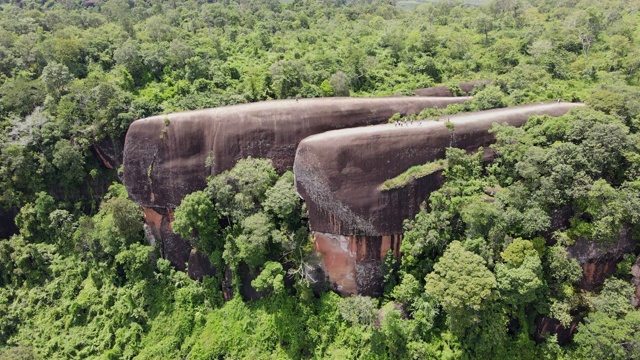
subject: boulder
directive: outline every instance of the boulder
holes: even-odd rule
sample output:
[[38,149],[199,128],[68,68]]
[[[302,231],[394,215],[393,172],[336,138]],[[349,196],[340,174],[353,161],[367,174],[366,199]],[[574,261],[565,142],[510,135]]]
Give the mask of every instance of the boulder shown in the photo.
[[[298,143],[307,136],[330,130],[384,123],[395,113],[405,115],[418,113],[426,108],[435,107],[442,108],[453,103],[461,103],[471,99],[467,97],[443,98],[396,97],[392,98],[325,98],[269,101],[156,116],[135,121],[130,127],[126,135],[124,151],[124,182],[130,197],[143,207],[147,226],[147,233],[157,239],[164,257],[180,270],[186,270],[185,263],[189,262],[189,274],[211,273],[214,269],[204,269],[205,262],[199,261],[196,269],[191,269],[192,252],[189,244],[171,231],[172,211],[188,193],[203,189],[206,185],[206,178],[232,168],[238,160],[249,156],[269,158],[280,173],[292,167]],[[112,152],[105,142],[94,148],[106,166],[118,166],[117,157],[104,155]]]
[[[407,187],[395,190],[380,189],[384,182],[401,174],[409,168],[444,158],[447,147],[451,146],[471,151],[490,144],[494,136],[488,132],[493,123],[506,123],[516,126],[522,126],[531,115],[542,115],[561,116],[579,104],[554,102],[446,116],[436,121],[418,121],[400,125],[390,124],[330,131],[309,137],[303,140],[298,147],[293,168],[296,182],[296,189],[305,201],[309,210],[309,221],[311,230],[319,232],[346,235],[361,235],[378,236],[402,233],[402,221],[415,215],[421,203],[428,199],[429,194],[440,185],[441,179],[436,173],[409,183]],[[453,124],[453,131],[447,127],[447,120]]]
[[202,280],[204,276],[208,276],[212,277],[216,274],[215,270],[212,266],[208,257],[197,250],[198,249],[193,248],[190,253],[188,261],[188,274],[190,278],[197,280]]
[[[409,168],[444,158],[447,147],[452,146],[470,151],[489,145],[493,140],[493,135],[488,132],[493,123],[506,123],[516,126],[522,126],[531,115],[542,115],[561,116],[579,104],[554,102],[462,114],[443,117],[436,121],[422,121],[403,124],[389,124],[330,131],[306,138],[299,144],[293,167],[297,191],[304,198],[309,214],[309,225],[314,234],[319,250],[324,256],[324,266],[333,287],[345,294],[375,295],[381,291],[381,254],[385,252],[382,248],[377,251],[370,250],[385,243],[378,240],[386,237],[400,240],[403,230],[403,220],[414,216],[432,192],[441,186],[443,179],[440,171],[415,179],[410,179],[406,186],[390,190],[381,189],[384,182],[401,174]],[[367,269],[368,280],[358,283],[357,275],[363,268]],[[353,249],[361,246],[366,249],[366,256],[360,256]],[[355,245],[356,238],[365,245]],[[449,120],[453,126],[446,126]]]
[[[437,97],[448,97],[457,95],[453,94],[448,86],[442,85],[433,87],[417,89],[412,92],[418,96]],[[476,87],[488,84],[491,84],[492,80],[476,80],[474,81],[466,82],[458,84],[459,87],[465,96],[471,95],[473,91]]]
[[436,107],[442,108],[450,104],[468,101],[468,97],[445,98],[391,97],[387,98],[325,98],[269,101],[163,115],[138,120],[132,123],[126,135],[124,151],[124,182],[131,199],[145,207],[175,208],[188,193],[205,188],[207,177],[232,168],[238,160],[249,156],[271,159],[278,172],[283,172],[292,166],[297,145],[304,137],[330,130],[384,123],[394,114],[416,114],[425,108]]

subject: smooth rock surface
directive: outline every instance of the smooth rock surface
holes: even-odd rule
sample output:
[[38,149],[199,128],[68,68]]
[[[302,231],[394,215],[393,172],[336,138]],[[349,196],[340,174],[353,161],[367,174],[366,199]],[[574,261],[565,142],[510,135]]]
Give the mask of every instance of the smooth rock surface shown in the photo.
[[[414,90],[413,93],[419,96],[438,97],[445,97],[456,96],[451,91],[447,85],[441,85],[427,88],[423,88]],[[471,95],[474,89],[479,86],[487,84],[491,84],[492,80],[477,80],[473,81],[457,84],[462,91],[467,96]]]
[[[325,98],[290,100],[277,100],[156,116],[133,122],[126,135],[124,153],[124,183],[132,200],[146,207],[175,208],[188,193],[205,188],[207,177],[232,168],[238,160],[249,156],[271,159],[278,172],[283,172],[292,166],[298,143],[307,136],[330,130],[384,123],[394,114],[416,114],[426,108],[436,107],[441,108],[453,103],[461,103],[470,99],[466,97],[444,98],[409,97],[390,97],[386,98]],[[205,166],[208,158],[212,166]]]
[[[164,257],[180,270],[185,270],[191,253],[190,245],[171,231],[172,211],[188,193],[203,189],[206,185],[206,178],[232,168],[238,160],[249,156],[269,158],[280,173],[293,166],[295,153],[298,143],[307,136],[329,130],[383,123],[396,113],[415,114],[429,107],[443,108],[452,103],[461,103],[471,99],[467,97],[444,98],[395,97],[391,98],[327,98],[269,101],[156,116],[135,121],[128,130],[125,141],[124,158],[124,182],[131,199],[143,206],[148,232],[158,240]],[[189,271],[194,274],[207,271],[194,269]]]
[[[403,124],[389,124],[330,131],[305,138],[298,147],[294,165],[296,189],[304,199],[309,210],[310,229],[318,232],[347,235],[359,234],[377,236],[402,233],[402,221],[415,215],[420,204],[427,199],[431,191],[420,191],[425,187],[436,189],[440,181],[436,176],[413,184],[414,189],[402,189],[398,191],[384,191],[379,188],[387,180],[396,177],[411,167],[444,158],[447,147],[451,146],[471,151],[483,146],[488,146],[493,140],[493,135],[488,132],[493,123],[507,123],[514,126],[522,126],[531,115],[544,115],[559,116],[582,104],[553,102],[446,116],[437,121],[428,120]],[[455,128],[451,132],[445,124],[448,119]]]
[[[299,145],[294,164],[296,189],[305,201],[309,214],[309,225],[316,241],[316,249],[323,257],[323,267],[332,288],[344,295],[357,294],[374,296],[380,294],[383,288],[382,260],[388,248],[381,239],[395,239],[392,248],[398,257],[404,219],[413,217],[430,194],[441,186],[444,180],[440,171],[408,182],[405,187],[389,190],[380,189],[384,182],[397,176],[411,167],[444,158],[447,147],[452,146],[472,151],[491,144],[494,136],[488,132],[493,123],[507,123],[514,126],[522,126],[531,115],[544,115],[559,116],[582,104],[554,102],[455,115],[444,117],[437,121],[424,121],[405,124],[390,124],[331,131],[305,138]],[[446,125],[446,121],[453,123],[453,132]]]

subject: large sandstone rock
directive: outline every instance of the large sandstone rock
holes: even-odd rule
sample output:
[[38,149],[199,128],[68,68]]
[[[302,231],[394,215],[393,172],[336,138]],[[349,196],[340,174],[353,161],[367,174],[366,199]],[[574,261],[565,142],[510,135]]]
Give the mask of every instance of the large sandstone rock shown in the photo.
[[[451,91],[447,85],[441,85],[427,88],[423,88],[414,90],[413,93],[419,96],[438,97],[445,97],[456,96]],[[491,83],[491,80],[476,80],[474,81],[466,82],[458,84],[461,91],[466,95],[471,95],[474,89],[479,86]]]
[[[453,103],[461,103],[470,99],[466,97],[446,98],[395,97],[391,98],[326,98],[270,101],[164,115],[138,120],[131,124],[125,139],[124,160],[124,183],[132,199],[144,207],[175,208],[187,194],[205,187],[206,177],[232,168],[238,160],[249,156],[272,159],[275,167],[281,172],[292,166],[297,145],[304,137],[330,130],[384,123],[395,113],[405,114],[416,114],[425,108],[446,106]],[[212,166],[205,166],[208,158]]]
[[[213,272],[206,268],[207,263],[191,251],[190,245],[171,231],[172,211],[188,193],[205,188],[207,177],[232,168],[238,160],[249,156],[270,158],[280,173],[292,166],[298,143],[307,136],[335,129],[384,123],[395,113],[405,115],[418,113],[425,108],[434,107],[441,108],[453,103],[461,103],[471,99],[467,97],[446,98],[394,97],[390,98],[329,98],[270,101],[150,117],[135,121],[130,127],[126,135],[124,153],[124,182],[131,199],[142,205],[144,211],[147,234],[158,240],[162,255],[180,270],[186,270],[185,263],[189,261],[189,273],[196,277]],[[96,151],[106,164],[117,166],[117,162],[111,160],[101,148],[96,147]]]
[[[376,272],[374,268],[380,268],[384,251],[371,251],[371,247],[382,246],[378,239],[389,238],[397,239],[402,233],[402,221],[417,214],[421,203],[442,184],[441,174],[437,172],[410,182],[403,188],[385,191],[380,188],[386,180],[396,177],[412,166],[418,165],[444,158],[446,147],[451,146],[471,150],[492,143],[493,135],[488,132],[493,123],[506,123],[516,126],[522,126],[531,115],[542,115],[559,116],[582,104],[562,103],[546,103],[448,116],[436,121],[424,121],[400,125],[390,124],[331,131],[305,138],[298,147],[294,165],[297,192],[305,199],[309,214],[309,225],[314,234],[318,250],[325,255],[325,271],[335,289],[345,294],[356,293],[371,295],[379,292],[382,284],[381,276],[368,276],[374,273],[381,274],[381,270]],[[359,277],[359,268],[365,266],[369,269],[366,278]],[[355,249],[366,248],[369,256],[362,257]],[[446,120],[453,122],[453,132],[446,125]]]

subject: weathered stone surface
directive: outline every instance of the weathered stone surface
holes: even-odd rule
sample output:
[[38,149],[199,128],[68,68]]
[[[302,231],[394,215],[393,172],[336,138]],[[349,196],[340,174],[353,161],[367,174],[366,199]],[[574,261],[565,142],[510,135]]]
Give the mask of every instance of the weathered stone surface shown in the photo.
[[[280,173],[293,166],[296,147],[303,138],[324,131],[386,122],[394,113],[415,114],[428,107],[445,107],[450,104],[468,101],[467,97],[433,99],[412,97],[391,98],[332,98],[271,101],[157,116],[135,121],[130,127],[125,140],[124,161],[124,182],[131,199],[143,206],[148,230],[159,241],[163,256],[179,269],[184,270],[190,255],[190,245],[171,231],[170,213],[188,193],[205,188],[207,177],[229,169],[240,159],[248,156],[270,158]],[[102,148],[109,148],[104,145],[94,149],[107,165],[117,166]],[[208,159],[214,163],[211,167],[204,166]]]
[[116,169],[122,164],[123,156],[121,146],[124,140],[124,135],[122,138],[115,141],[108,137],[94,142],[91,149],[96,156],[107,168],[112,169]]
[[638,245],[638,241],[632,235],[631,227],[625,226],[614,241],[610,243],[602,243],[594,241],[590,239],[580,238],[573,244],[567,248],[570,257],[576,259],[583,269],[583,276],[579,284],[580,288],[590,291],[597,289],[603,285],[605,279],[615,273],[617,269],[617,265],[622,259],[625,254],[634,252]]
[[[414,90],[413,93],[419,96],[438,97],[446,97],[455,96],[449,89],[446,85],[432,87],[419,89]],[[472,91],[478,86],[491,83],[491,80],[477,80],[473,81],[457,84],[465,95],[471,95]]]
[[202,280],[204,276],[209,276],[211,277],[215,276],[215,270],[212,266],[207,256],[203,254],[195,248],[191,250],[188,261],[188,274],[190,278],[198,280]]
[[[493,135],[487,132],[494,122],[522,126],[530,116],[543,114],[559,116],[582,104],[562,103],[547,103],[448,116],[437,121],[424,121],[401,125],[390,124],[331,131],[305,138],[299,145],[294,165],[294,171],[297,191],[305,200],[309,213],[309,225],[314,234],[317,251],[324,256],[324,268],[334,289],[343,294],[378,295],[382,290],[382,258],[387,249],[371,250],[384,243],[378,240],[388,238],[399,239],[392,249],[399,249],[403,220],[413,216],[420,210],[420,204],[427,200],[430,194],[442,185],[443,178],[440,172],[412,180],[404,187],[387,191],[381,190],[381,185],[387,180],[397,176],[412,166],[444,158],[446,147],[451,146],[470,150],[489,145],[493,140]],[[445,124],[446,119],[455,125],[452,133]],[[368,249],[364,253],[360,248]]]
[[380,265],[387,252],[391,251],[396,257],[400,256],[401,235],[389,236],[359,236],[355,235],[349,236],[315,232],[314,237],[316,251],[322,256],[324,268],[331,288],[342,295],[357,294],[372,296],[381,296],[382,282],[382,269]]
[[[326,98],[270,101],[156,116],[135,121],[130,127],[126,136],[124,155],[124,181],[131,198],[142,206],[156,208],[175,208],[185,195],[205,187],[206,177],[231,168],[240,159],[250,156],[272,159],[275,167],[281,172],[292,166],[297,145],[304,137],[330,130],[384,123],[395,113],[415,114],[428,107],[445,107],[450,104],[465,102],[469,97],[445,98],[402,97],[384,98]],[[207,158],[214,161],[210,167],[205,166]]]
[[[440,180],[437,175],[416,181],[415,189],[402,189],[398,191],[383,191],[379,188],[386,180],[396,177],[410,167],[443,158],[447,147],[451,146],[470,150],[489,145],[494,138],[488,131],[494,123],[506,123],[516,126],[524,124],[530,116],[543,114],[558,116],[581,104],[565,103],[546,103],[447,116],[438,121],[422,121],[402,125],[390,124],[330,131],[306,138],[299,144],[294,165],[297,192],[304,198],[309,210],[311,230],[319,232],[346,235],[360,234],[376,236],[402,233],[402,220],[415,214],[419,204],[426,200],[431,191],[422,191],[421,187],[438,188]],[[454,126],[453,133],[448,129],[445,120],[449,120]]]
[[171,223],[173,220],[173,209],[154,208],[142,207],[146,228],[145,232],[152,235],[159,243],[162,257],[168,260],[179,270],[183,271],[187,270],[187,266],[191,253],[191,246],[187,241],[181,238],[172,231]]

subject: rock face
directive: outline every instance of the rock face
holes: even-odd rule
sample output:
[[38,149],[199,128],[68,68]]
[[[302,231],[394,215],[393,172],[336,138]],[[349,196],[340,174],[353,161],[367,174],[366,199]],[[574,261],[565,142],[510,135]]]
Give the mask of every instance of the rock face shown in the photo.
[[[413,93],[419,96],[438,97],[446,97],[455,96],[447,86],[442,85],[433,87],[418,89],[414,90]],[[472,81],[458,84],[459,87],[465,95],[470,96],[475,87],[486,84],[490,84],[492,80],[475,80],[477,81]]]
[[198,270],[189,271],[195,275],[205,272],[201,259],[194,256],[188,243],[171,231],[172,212],[187,194],[205,187],[207,177],[232,168],[238,160],[250,156],[271,159],[280,173],[292,167],[298,143],[305,137],[330,130],[384,123],[395,113],[405,115],[418,113],[425,108],[434,107],[442,108],[453,103],[461,103],[471,99],[467,97],[444,98],[394,97],[390,98],[329,98],[270,101],[150,117],[133,122],[126,135],[124,151],[124,182],[131,199],[143,206],[148,233],[158,240],[163,256],[179,269],[185,270],[185,264],[190,258],[199,260]]
[[[125,139],[124,162],[124,183],[132,199],[145,207],[175,208],[187,194],[205,187],[206,177],[232,168],[238,160],[250,156],[272,159],[277,170],[281,172],[292,166],[297,145],[304,137],[330,130],[384,123],[395,113],[405,114],[416,114],[425,108],[436,107],[445,107],[450,104],[468,101],[469,97],[443,98],[395,97],[391,98],[326,98],[270,101],[164,115],[138,120],[131,124]],[[208,158],[212,166],[205,166]]]
[[[391,124],[331,131],[308,137],[300,143],[295,157],[294,170],[297,191],[305,200],[309,213],[309,225],[314,234],[319,251],[325,255],[324,267],[335,289],[345,294],[354,293],[372,295],[380,292],[381,276],[358,277],[358,267],[380,268],[384,250],[374,251],[369,250],[384,243],[377,240],[385,238],[396,239],[393,246],[399,246],[403,220],[417,214],[421,203],[428,199],[429,194],[440,186],[443,180],[439,172],[409,182],[405,187],[388,191],[381,190],[381,185],[387,180],[397,176],[413,166],[444,158],[446,147],[451,146],[471,150],[491,144],[493,137],[488,131],[494,122],[520,126],[525,123],[531,115],[542,115],[559,116],[582,104],[564,103],[546,103],[449,116],[438,121],[423,121],[401,125]],[[366,248],[369,255],[362,257],[360,247]],[[452,132],[445,124],[447,119],[453,124]]]
[[537,343],[541,343],[545,341],[545,337],[549,334],[553,335],[553,334],[557,335],[558,344],[563,345],[570,343],[579,323],[579,319],[575,319],[565,328],[558,320],[544,316],[538,316],[536,319],[536,332],[534,337]]
[[120,141],[115,141],[109,138],[104,138],[92,144],[92,150],[96,156],[107,168],[112,169],[117,169],[122,163],[122,152],[117,144],[122,144],[124,138],[120,139]]
[[583,269],[583,276],[579,284],[580,288],[590,291],[594,290],[603,285],[604,280],[616,272],[618,263],[622,260],[623,256],[628,253],[633,253],[638,245],[637,239],[632,236],[632,232],[630,226],[625,226],[614,241],[610,243],[599,243],[589,239],[581,238],[577,239],[575,243],[567,248],[570,257],[576,259]]
[[328,273],[331,288],[343,294],[351,294],[360,293],[372,296],[382,295],[379,280],[383,275],[381,262],[389,250],[395,257],[400,257],[400,244],[401,236],[397,235],[391,236],[363,236],[353,235],[349,236],[315,232],[314,237],[316,251],[322,256],[323,266]]

